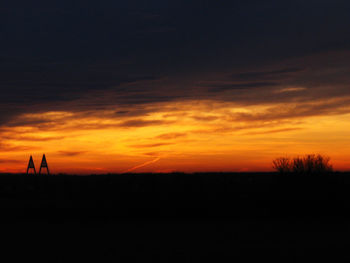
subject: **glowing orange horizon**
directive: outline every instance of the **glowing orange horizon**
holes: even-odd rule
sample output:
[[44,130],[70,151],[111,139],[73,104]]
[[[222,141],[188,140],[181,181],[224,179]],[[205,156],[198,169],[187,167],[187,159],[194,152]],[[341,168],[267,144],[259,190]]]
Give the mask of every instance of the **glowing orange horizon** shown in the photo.
[[[190,101],[151,105],[152,109],[139,117],[125,116],[115,116],[115,111],[105,111],[94,114],[83,112],[51,112],[21,115],[18,120],[26,120],[23,124],[11,125],[1,128],[2,148],[0,155],[0,172],[24,172],[30,155],[33,155],[36,166],[40,165],[42,154],[45,153],[52,173],[72,173],[76,174],[138,172],[168,172],[179,171],[184,172],[235,171],[272,171],[272,159],[281,156],[293,156],[311,153],[320,153],[330,156],[334,168],[341,171],[350,170],[350,140],[348,134],[350,126],[350,115],[345,112],[337,112],[330,114],[302,116],[287,115],[299,105],[271,105],[249,106],[211,101]],[[291,89],[284,92],[292,92],[295,90]]]

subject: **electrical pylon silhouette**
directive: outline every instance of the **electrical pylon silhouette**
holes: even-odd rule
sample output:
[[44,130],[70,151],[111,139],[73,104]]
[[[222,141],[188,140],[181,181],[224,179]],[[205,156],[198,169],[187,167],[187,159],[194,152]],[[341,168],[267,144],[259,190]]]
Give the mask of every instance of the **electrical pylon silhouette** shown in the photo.
[[42,168],[46,168],[48,176],[50,174],[49,171],[48,165],[47,163],[45,154],[43,154],[43,156],[39,172],[40,175],[41,173]]
[[34,176],[36,173],[34,162],[32,156],[30,156],[30,157],[27,169],[27,176],[29,174],[29,170],[32,169],[34,170]]

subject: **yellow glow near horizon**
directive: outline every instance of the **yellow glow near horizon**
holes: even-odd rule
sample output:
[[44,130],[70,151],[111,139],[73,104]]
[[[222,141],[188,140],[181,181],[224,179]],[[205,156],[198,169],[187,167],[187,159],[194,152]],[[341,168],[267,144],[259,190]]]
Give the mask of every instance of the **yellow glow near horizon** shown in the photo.
[[[312,153],[319,153],[329,155],[336,170],[350,170],[350,140],[348,133],[350,126],[350,114],[334,114],[330,116],[297,117],[289,118],[284,116],[288,108],[278,105],[240,106],[223,103],[190,101],[190,102],[159,104],[158,109],[138,117],[116,117],[113,111],[105,111],[97,115],[85,113],[61,112],[49,112],[37,114],[20,115],[19,120],[32,120],[26,124],[6,127],[1,131],[2,141],[2,149],[0,153],[0,172],[23,172],[26,168],[29,155],[33,154],[36,165],[40,165],[42,152],[46,154],[51,170],[55,173],[63,172],[84,174],[91,173],[125,172],[130,171],[136,172],[205,171],[271,171],[271,161],[278,156],[291,156]],[[274,116],[276,110],[283,118]]]

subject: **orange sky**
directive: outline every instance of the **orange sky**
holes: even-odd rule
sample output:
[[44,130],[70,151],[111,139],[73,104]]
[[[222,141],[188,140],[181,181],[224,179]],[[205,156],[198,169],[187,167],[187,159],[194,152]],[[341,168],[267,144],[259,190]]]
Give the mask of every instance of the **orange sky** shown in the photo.
[[292,157],[307,154],[321,154],[329,156],[335,170],[350,171],[350,30],[349,1],[294,1],[178,1],[137,1],[84,1],[84,5],[73,5],[69,2],[56,4],[10,4],[0,7],[2,17],[1,30],[7,36],[2,38],[0,57],[0,173],[25,173],[29,158],[32,154],[38,170],[44,152],[52,173],[75,173],[79,174],[140,172],[272,171],[272,160],[279,157]]
[[[262,104],[258,106],[243,106],[236,103],[191,100],[186,102],[156,103],[147,106],[148,110],[143,116],[115,118],[115,111],[106,110],[98,113],[60,111],[21,115],[17,119],[17,125],[2,127],[1,132],[0,172],[24,172],[30,155],[32,154],[38,170],[42,154],[46,154],[49,166],[53,173],[77,173],[81,174],[118,172],[161,172],[182,171],[186,172],[203,171],[270,171],[272,159],[281,156],[292,156],[310,153],[319,153],[329,155],[336,170],[350,170],[350,139],[348,131],[350,130],[350,115],[340,110],[322,115],[298,116],[297,110],[311,105],[293,104]],[[282,92],[296,92],[291,88]],[[320,101],[313,104],[330,102]],[[18,124],[22,119],[23,125]],[[294,112],[295,117],[289,112]]]

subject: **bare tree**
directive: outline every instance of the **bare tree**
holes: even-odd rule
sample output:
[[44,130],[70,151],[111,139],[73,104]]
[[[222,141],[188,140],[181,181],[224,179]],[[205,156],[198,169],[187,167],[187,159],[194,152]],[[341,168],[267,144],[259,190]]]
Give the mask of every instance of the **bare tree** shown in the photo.
[[333,171],[333,168],[331,164],[330,163],[330,157],[326,156],[319,155],[315,156],[315,163],[314,167],[315,173],[328,173]]
[[319,154],[318,155],[310,154],[303,157],[296,157],[292,159],[284,157],[278,158],[273,161],[273,168],[281,174],[292,173],[297,174],[312,175],[316,175],[329,173],[333,171],[333,167],[330,163],[330,158],[327,156],[323,156]]
[[273,162],[273,168],[277,170],[279,173],[283,174],[290,173],[291,171],[291,160],[289,158],[283,157],[282,157],[275,159]]
[[292,168],[293,173],[301,174],[304,173],[305,169],[304,161],[303,158],[299,157],[297,157],[293,159]]

